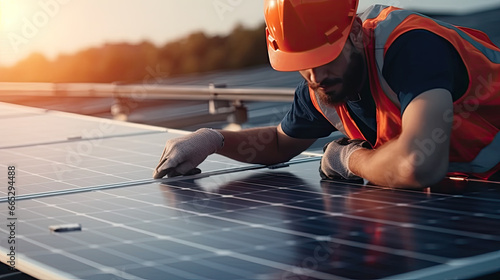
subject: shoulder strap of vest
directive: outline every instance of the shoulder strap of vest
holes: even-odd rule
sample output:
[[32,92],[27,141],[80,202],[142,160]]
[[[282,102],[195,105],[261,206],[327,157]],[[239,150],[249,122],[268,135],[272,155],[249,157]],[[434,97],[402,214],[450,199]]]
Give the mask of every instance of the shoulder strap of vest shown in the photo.
[[[382,73],[384,62],[384,51],[385,43],[391,32],[400,22],[399,20],[394,21],[386,19],[393,17],[393,11],[404,11],[399,9],[399,8],[381,5],[373,5],[359,16],[363,21],[363,25],[372,30],[372,34],[374,42],[374,52],[377,74],[380,86],[386,95],[395,105],[400,106],[398,95],[394,92],[385,79]],[[389,24],[393,24],[397,22],[396,26],[392,26],[387,30]]]

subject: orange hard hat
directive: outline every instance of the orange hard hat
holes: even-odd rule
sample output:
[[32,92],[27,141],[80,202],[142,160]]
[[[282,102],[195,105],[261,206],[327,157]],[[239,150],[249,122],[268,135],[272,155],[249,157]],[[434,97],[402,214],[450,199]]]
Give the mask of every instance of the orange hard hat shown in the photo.
[[273,68],[280,71],[295,71],[314,68],[330,62],[337,58],[341,52],[348,37],[356,15],[358,0],[265,0],[264,7],[266,26],[267,47],[270,61]]

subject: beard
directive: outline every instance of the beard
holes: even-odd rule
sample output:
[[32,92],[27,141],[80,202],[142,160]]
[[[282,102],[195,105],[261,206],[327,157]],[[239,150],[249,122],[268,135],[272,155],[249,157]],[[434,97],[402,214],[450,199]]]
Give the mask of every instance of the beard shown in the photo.
[[[350,56],[350,62],[342,78],[337,78],[333,79],[327,78],[322,81],[315,90],[318,94],[317,95],[323,104],[333,107],[335,105],[344,103],[348,100],[350,96],[358,96],[359,91],[362,87],[364,80],[364,63],[362,54],[358,51],[353,51]],[[329,89],[333,87],[337,88],[326,92],[322,89]]]

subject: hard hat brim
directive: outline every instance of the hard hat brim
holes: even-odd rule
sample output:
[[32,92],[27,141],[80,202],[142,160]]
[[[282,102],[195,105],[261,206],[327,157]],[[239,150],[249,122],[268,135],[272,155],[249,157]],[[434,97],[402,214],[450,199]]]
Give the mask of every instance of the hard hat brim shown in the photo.
[[267,47],[270,63],[273,68],[278,71],[297,71],[315,68],[326,64],[336,59],[341,53],[350,33],[351,32],[345,32],[348,33],[344,35],[334,43],[332,44],[327,43],[315,49],[302,52],[286,52],[279,49],[276,50],[270,46]]

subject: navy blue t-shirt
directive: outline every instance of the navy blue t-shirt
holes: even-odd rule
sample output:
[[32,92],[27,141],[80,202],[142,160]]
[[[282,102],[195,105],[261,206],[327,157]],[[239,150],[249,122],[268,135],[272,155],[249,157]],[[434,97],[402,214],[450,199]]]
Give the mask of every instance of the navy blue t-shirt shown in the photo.
[[[398,37],[386,53],[382,73],[388,84],[398,96],[401,106],[401,115],[412,100],[420,94],[431,89],[440,88],[450,91],[454,101],[460,98],[465,92],[469,83],[467,71],[459,54],[451,44],[440,36],[425,30],[412,30]],[[298,86],[295,93],[295,98],[291,108],[284,118],[281,124],[284,131],[288,136],[296,138],[307,139],[326,137],[336,130],[322,114],[315,109],[310,98],[307,82],[303,81]],[[348,109],[365,136],[373,145],[376,139],[376,128],[375,105],[370,90],[368,81],[360,92],[361,100],[357,102],[347,102]]]

